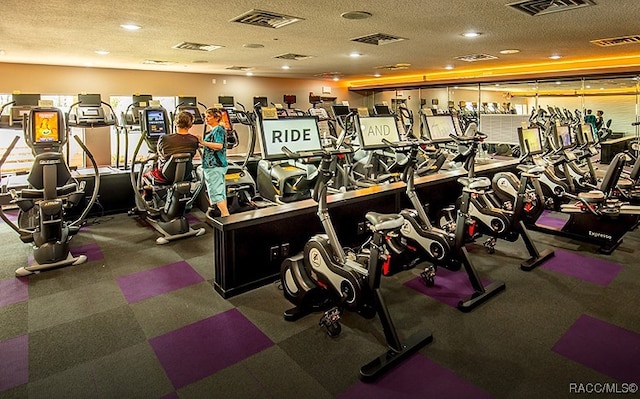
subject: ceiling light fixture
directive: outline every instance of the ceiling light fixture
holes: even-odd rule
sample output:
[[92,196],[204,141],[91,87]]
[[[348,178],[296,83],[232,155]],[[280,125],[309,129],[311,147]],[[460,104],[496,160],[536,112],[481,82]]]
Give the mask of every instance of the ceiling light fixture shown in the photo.
[[518,49],[507,49],[499,51],[500,54],[515,54],[520,52],[520,50]]
[[556,60],[562,58],[560,55],[552,55],[548,57],[551,59]]
[[380,77],[381,75],[381,74],[376,72],[374,75],[374,77]]
[[461,35],[468,38],[474,38],[479,36],[483,33],[472,31],[464,33]]
[[127,30],[133,31],[141,29],[141,26],[134,24],[121,24],[120,27]]
[[444,68],[444,69],[449,70],[455,69],[454,68],[454,66],[450,65],[446,65]]
[[253,72],[246,72],[246,76],[253,76]]
[[357,52],[352,52],[348,55],[353,58],[357,58],[361,56],[362,56],[362,54]]
[[285,70],[289,70],[290,68],[290,66],[288,65],[285,65],[281,66],[281,69]]
[[331,79],[334,81],[339,81],[339,77],[337,76],[335,76]]
[[110,52],[106,50],[96,50],[95,53],[99,55],[108,55]]

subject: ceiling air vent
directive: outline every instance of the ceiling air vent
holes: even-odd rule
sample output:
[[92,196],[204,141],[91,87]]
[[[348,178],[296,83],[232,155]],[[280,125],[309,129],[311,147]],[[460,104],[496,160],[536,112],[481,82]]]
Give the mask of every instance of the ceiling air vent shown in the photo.
[[369,35],[360,37],[352,39],[350,40],[353,41],[367,44],[378,45],[383,45],[406,40],[408,39],[387,34],[379,33]]
[[243,71],[248,71],[253,68],[249,67],[241,66],[231,66],[224,69],[228,70]]
[[382,70],[388,70],[392,71],[399,70],[403,70],[408,69],[411,65],[412,64],[404,63],[400,63],[396,64],[379,66],[377,66],[373,69]]
[[594,40],[590,41],[592,43],[599,46],[604,47],[614,46],[627,44],[640,43],[640,35],[633,35],[629,36]]
[[454,58],[461,61],[470,62],[482,61],[486,60],[497,59],[498,57],[492,55],[486,54],[473,54],[471,55],[467,55]]
[[182,42],[171,47],[177,49],[191,50],[198,51],[212,51],[223,47],[223,46],[208,44],[204,44],[188,42]]
[[289,60],[301,60],[311,58],[313,57],[309,55],[305,55],[290,53],[285,53],[287,54],[283,54],[273,57],[275,58]]
[[517,10],[528,14],[534,16],[542,15],[557,12],[570,10],[590,6],[596,5],[595,1],[589,0],[527,0],[506,4],[509,6]]
[[253,9],[231,20],[230,22],[236,22],[251,25],[276,29],[304,20],[303,18],[300,18],[278,13]]

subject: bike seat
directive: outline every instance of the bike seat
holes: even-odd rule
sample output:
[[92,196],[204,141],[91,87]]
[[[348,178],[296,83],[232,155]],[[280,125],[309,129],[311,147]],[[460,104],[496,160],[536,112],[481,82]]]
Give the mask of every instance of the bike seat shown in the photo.
[[462,177],[457,180],[466,188],[473,190],[480,190],[487,189],[491,187],[491,181],[486,177],[478,177],[470,178],[466,177]]
[[588,192],[586,192],[578,193],[578,198],[582,199],[589,203],[600,203],[604,202],[605,198],[605,196],[603,192],[598,190],[592,190]]
[[367,212],[365,216],[368,221],[372,224],[373,231],[389,230],[390,231],[398,228],[402,226],[404,222],[404,218],[399,214],[385,214],[374,212]]

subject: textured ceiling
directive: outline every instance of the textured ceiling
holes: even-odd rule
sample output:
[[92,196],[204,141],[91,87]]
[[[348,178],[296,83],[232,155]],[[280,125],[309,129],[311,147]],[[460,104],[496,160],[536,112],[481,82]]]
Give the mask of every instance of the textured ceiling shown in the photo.
[[[384,76],[443,72],[445,65],[453,65],[457,71],[469,68],[493,68],[505,65],[558,62],[547,57],[557,53],[567,60],[640,55],[640,43],[601,47],[591,44],[592,40],[640,34],[640,0],[596,0],[594,6],[536,16],[531,16],[506,5],[512,1],[502,0],[383,0],[266,1],[230,0],[223,2],[196,0],[181,2],[159,0],[123,1],[113,0],[91,1],[45,0],[38,1],[2,0],[0,23],[0,62],[83,66],[219,74],[245,74],[247,71],[232,71],[229,67],[247,67],[256,76],[309,78],[336,74],[345,80],[371,78],[377,71]],[[302,21],[276,29],[239,24],[230,21],[253,8],[300,17]],[[350,39],[375,33],[391,34],[408,40],[379,46],[354,42]],[[172,47],[182,42],[191,42],[224,46],[211,52],[176,49]],[[488,54],[498,58],[470,63],[455,60],[457,56]],[[373,15],[368,19],[350,20],[341,17],[342,12],[365,10]],[[286,52],[311,56],[307,59],[289,61],[273,58]],[[122,23],[136,23],[143,28],[132,33],[119,28]],[[393,71],[375,68],[398,64],[411,64],[407,69]],[[481,36],[473,39],[462,37],[462,33],[471,30],[482,32]],[[502,55],[498,51],[513,48],[521,50],[518,54]],[[168,62],[168,66],[143,64],[145,60]],[[245,44],[261,44],[262,48],[245,48]],[[95,50],[108,50],[108,55],[97,55]],[[352,51],[363,55],[357,58],[348,57]],[[280,68],[286,64],[290,66],[289,71]]]

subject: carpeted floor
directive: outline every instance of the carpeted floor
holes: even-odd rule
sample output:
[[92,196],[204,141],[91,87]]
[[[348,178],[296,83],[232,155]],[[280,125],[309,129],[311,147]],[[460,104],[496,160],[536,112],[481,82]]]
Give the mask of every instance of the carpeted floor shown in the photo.
[[[498,242],[496,253],[489,256],[481,245],[470,246],[470,254],[483,281],[505,281],[507,289],[470,313],[459,312],[454,304],[470,290],[463,272],[439,271],[433,288],[423,286],[417,268],[382,280],[383,292],[400,335],[406,337],[420,330],[432,330],[434,341],[374,384],[359,382],[358,369],[385,350],[383,333],[377,319],[367,320],[353,314],[344,314],[341,336],[331,339],[318,324],[320,315],[311,315],[295,322],[283,321],[282,312],[290,307],[275,283],[225,301],[212,288],[213,273],[212,234],[209,226],[205,235],[159,246],[155,244],[156,232],[124,214],[93,219],[72,241],[73,254],[86,253],[88,263],[17,279],[13,271],[29,262],[30,250],[6,225],[0,225],[3,260],[0,267],[0,398],[458,398],[549,398],[586,397],[589,389],[632,390],[640,383],[640,268],[638,262],[640,235],[637,230],[626,235],[623,245],[610,256],[595,254],[595,246],[536,232],[531,233],[539,249],[556,248],[556,258],[528,273],[517,267],[527,256],[523,242]],[[195,211],[191,221],[202,224],[204,215]]]

